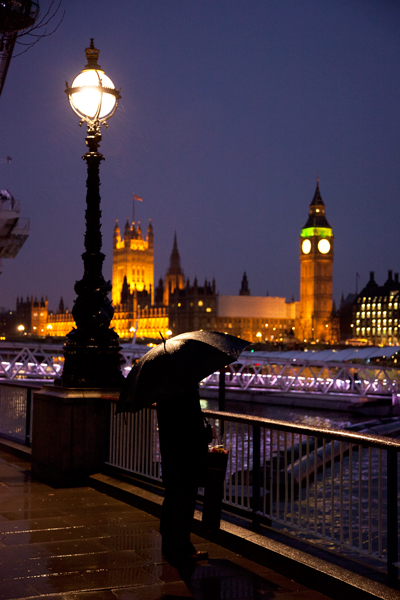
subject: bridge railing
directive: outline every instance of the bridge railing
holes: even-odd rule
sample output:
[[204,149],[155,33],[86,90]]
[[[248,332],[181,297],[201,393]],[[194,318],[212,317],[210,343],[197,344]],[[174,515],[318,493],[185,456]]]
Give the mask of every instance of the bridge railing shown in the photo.
[[[349,394],[366,397],[389,396],[396,402],[400,393],[400,372],[399,368],[329,362],[295,361],[285,358],[283,352],[281,358],[270,358],[252,353],[243,353],[239,363],[230,364],[225,375],[226,389],[245,392],[274,390],[286,393],[299,391],[311,393],[338,394]],[[39,379],[52,381],[61,376],[64,362],[63,348],[61,344],[49,344],[6,342],[0,342],[0,380]],[[148,351],[148,347],[141,345],[123,344],[121,349],[122,367],[125,377],[129,372],[133,363]],[[220,373],[216,372],[205,379],[202,383],[203,389],[218,389]]]
[[[225,374],[225,382],[226,388],[245,392],[252,390],[264,391],[273,390],[284,392],[294,391],[343,394],[350,394],[358,396],[389,396],[400,393],[400,372],[398,368],[336,363],[326,363],[294,362],[283,359],[259,359],[255,353],[253,358],[229,365]],[[216,372],[207,377],[201,384],[205,389],[219,388],[219,373]]]
[[[19,380],[48,380],[50,382],[61,376],[64,363],[63,345],[59,344],[41,343],[26,343],[22,344],[17,342],[0,342],[0,380],[14,381]],[[149,350],[146,346],[134,345],[125,345],[120,352],[123,360],[122,368],[125,375],[129,372],[134,361],[139,358]]]
[[[219,435],[224,430],[224,444],[230,448],[223,500],[224,509],[246,515],[256,523],[263,522],[287,534],[295,535],[312,544],[332,550],[356,560],[361,558],[374,567],[386,567],[389,583],[394,586],[397,581],[399,543],[397,454],[400,450],[400,442],[383,437],[295,425],[290,423],[227,413],[204,411]],[[159,451],[157,420],[155,410],[147,409],[135,414],[115,416],[112,408],[110,431],[110,452],[108,465],[146,479],[161,482],[161,459]]]

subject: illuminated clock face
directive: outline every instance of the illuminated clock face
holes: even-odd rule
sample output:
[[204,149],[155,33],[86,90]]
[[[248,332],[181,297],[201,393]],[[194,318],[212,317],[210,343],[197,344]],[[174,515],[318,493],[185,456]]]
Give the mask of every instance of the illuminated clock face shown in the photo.
[[309,239],[305,239],[302,243],[302,251],[305,255],[306,254],[310,253],[311,249],[311,243]]
[[326,239],[320,239],[318,243],[318,249],[321,254],[327,254],[330,250],[331,246],[329,241]]

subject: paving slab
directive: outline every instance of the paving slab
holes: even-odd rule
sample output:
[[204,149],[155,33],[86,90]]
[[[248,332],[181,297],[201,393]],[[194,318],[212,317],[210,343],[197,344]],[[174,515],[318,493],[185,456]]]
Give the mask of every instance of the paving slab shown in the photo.
[[217,600],[221,598],[271,600],[328,600],[329,598],[241,555],[194,534],[193,540],[197,549],[208,550],[210,559],[184,569],[177,569],[166,562],[161,553],[161,541],[158,518],[150,514],[89,487],[57,489],[35,480],[31,477],[29,461],[0,450],[0,600],[31,600],[39,598],[50,600],[152,600],[182,598]]

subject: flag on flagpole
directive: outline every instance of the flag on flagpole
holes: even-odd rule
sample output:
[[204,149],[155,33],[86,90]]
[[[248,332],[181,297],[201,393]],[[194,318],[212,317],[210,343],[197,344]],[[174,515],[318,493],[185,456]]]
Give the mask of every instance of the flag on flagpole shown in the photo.
[[137,196],[138,195],[133,194],[133,199],[141,202],[144,200],[142,198]]

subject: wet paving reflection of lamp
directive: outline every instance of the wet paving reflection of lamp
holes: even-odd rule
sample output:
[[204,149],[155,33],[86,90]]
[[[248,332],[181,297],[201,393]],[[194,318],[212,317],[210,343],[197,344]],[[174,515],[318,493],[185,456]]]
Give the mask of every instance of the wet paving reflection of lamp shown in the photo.
[[88,150],[83,157],[87,164],[87,177],[85,251],[82,255],[84,266],[84,274],[82,279],[76,282],[74,289],[77,295],[72,312],[76,326],[67,336],[67,341],[64,349],[65,361],[61,383],[64,387],[118,387],[123,379],[120,368],[120,349],[118,335],[110,326],[114,311],[108,295],[111,290],[111,283],[105,281],[102,272],[102,265],[105,257],[101,250],[102,245],[101,226],[99,166],[104,157],[98,150],[101,139],[100,125],[107,127],[107,121],[116,111],[120,94],[98,63],[99,50],[94,47],[93,38],[89,47],[85,50],[87,64],[71,85],[66,84],[66,91],[71,107],[80,119],[79,124],[87,123],[87,132],[86,143]]

